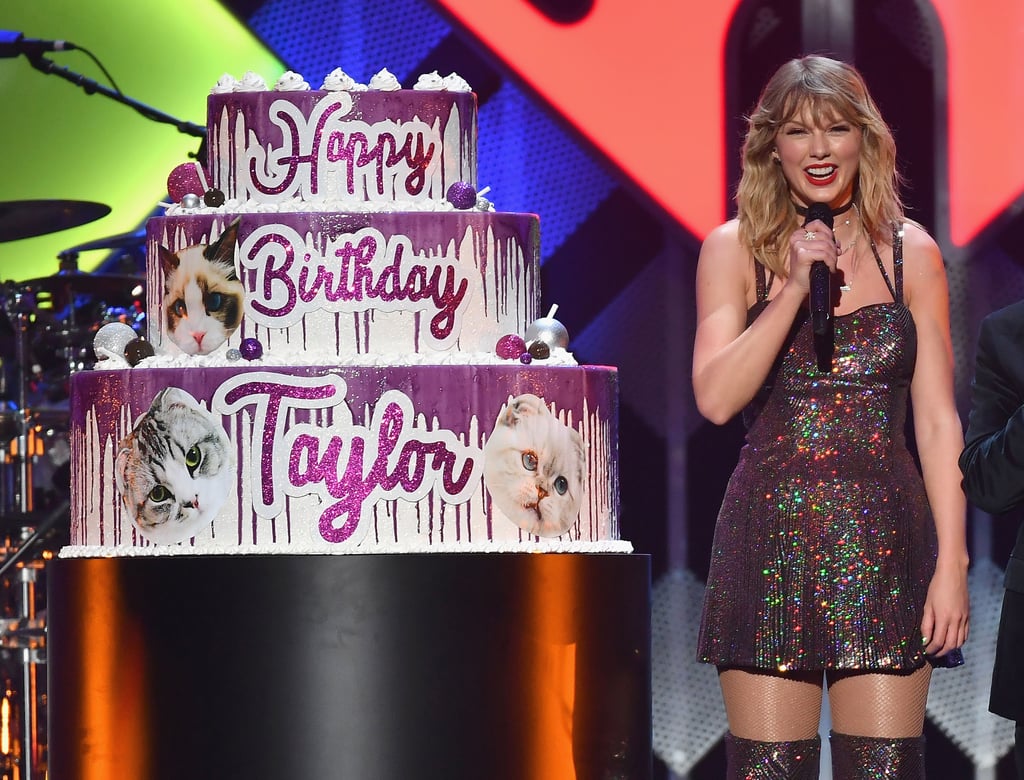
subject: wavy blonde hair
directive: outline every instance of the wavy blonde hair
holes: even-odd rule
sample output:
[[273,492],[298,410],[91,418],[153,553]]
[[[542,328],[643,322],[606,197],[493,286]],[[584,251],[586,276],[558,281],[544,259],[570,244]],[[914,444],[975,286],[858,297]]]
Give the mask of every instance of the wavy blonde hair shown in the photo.
[[902,179],[896,167],[896,152],[894,138],[858,71],[846,63],[818,55],[810,55],[788,61],[778,69],[763,89],[756,107],[747,119],[748,127],[742,150],[742,172],[736,195],[740,239],[756,258],[778,275],[785,277],[789,235],[802,223],[781,168],[772,159],[776,136],[783,125],[797,117],[807,108],[811,114],[828,122],[839,120],[851,123],[862,131],[858,178],[854,196],[864,228],[876,240],[888,242],[891,224],[904,219],[904,209],[898,193]]

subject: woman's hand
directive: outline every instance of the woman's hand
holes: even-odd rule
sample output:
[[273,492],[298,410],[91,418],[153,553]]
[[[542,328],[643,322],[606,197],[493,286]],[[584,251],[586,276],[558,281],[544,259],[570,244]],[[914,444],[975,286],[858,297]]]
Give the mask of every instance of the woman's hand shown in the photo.
[[940,560],[928,588],[921,628],[926,653],[933,656],[941,656],[963,645],[969,636],[969,604],[966,565],[953,562],[945,563]]
[[834,235],[831,229],[821,220],[814,220],[796,230],[790,235],[789,242],[790,250],[788,283],[796,284],[806,292],[809,290],[810,267],[817,261],[824,262],[833,274],[836,270],[838,258]]

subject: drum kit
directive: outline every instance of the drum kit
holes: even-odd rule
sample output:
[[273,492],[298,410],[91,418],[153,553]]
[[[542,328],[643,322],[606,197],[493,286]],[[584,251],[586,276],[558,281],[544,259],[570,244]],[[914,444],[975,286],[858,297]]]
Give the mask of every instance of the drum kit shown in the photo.
[[[46,608],[45,567],[68,538],[70,498],[69,392],[72,374],[92,367],[96,359],[91,346],[96,331],[108,322],[122,321],[142,333],[144,318],[143,231],[83,243],[58,254],[58,270],[50,276],[2,283],[3,310],[0,314],[0,780],[35,780],[46,777],[46,674]],[[59,200],[29,200],[0,203],[0,244],[87,224],[111,212],[109,207],[99,203]],[[116,273],[86,273],[78,270],[79,253],[104,249],[121,262]]]

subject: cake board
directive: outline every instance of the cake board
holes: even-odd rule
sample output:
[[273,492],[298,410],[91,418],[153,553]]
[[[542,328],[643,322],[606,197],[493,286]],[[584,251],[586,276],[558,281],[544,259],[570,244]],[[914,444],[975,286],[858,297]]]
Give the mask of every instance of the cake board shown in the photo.
[[48,572],[47,704],[49,779],[61,780],[98,777],[179,778],[474,778],[650,778],[651,772],[650,558],[639,554],[445,553],[441,554],[173,556],[56,559]]

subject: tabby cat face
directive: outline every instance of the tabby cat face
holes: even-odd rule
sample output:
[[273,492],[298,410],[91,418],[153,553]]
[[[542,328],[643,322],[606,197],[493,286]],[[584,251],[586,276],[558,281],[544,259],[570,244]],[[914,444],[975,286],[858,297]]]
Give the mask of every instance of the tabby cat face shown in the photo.
[[209,525],[230,494],[235,472],[228,438],[222,426],[185,391],[172,387],[161,391],[148,410],[138,421],[133,431],[121,442],[115,464],[116,485],[126,511],[141,534],[154,543],[171,544],[187,540]]
[[559,536],[567,531],[577,519],[583,498],[585,459],[583,439],[577,431],[566,426],[553,415],[541,399],[534,395],[526,394],[512,399],[499,414],[493,431],[484,448],[484,474],[487,488],[496,506],[516,525],[531,534],[547,537]]
[[244,289],[235,272],[234,251],[239,220],[235,220],[213,244],[192,246],[173,254],[167,247],[160,246],[160,258],[163,269],[165,291],[162,307],[165,319],[165,331],[172,341],[183,353],[191,355],[211,353],[224,343],[238,327],[242,317]]

